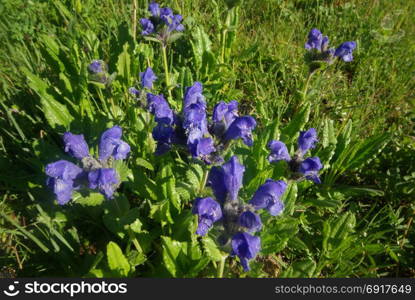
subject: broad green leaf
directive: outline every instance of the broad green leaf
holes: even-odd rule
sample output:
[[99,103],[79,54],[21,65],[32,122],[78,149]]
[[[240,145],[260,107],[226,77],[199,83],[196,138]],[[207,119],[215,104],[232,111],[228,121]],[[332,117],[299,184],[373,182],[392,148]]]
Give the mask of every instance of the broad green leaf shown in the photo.
[[197,26],[192,32],[192,39],[191,43],[196,64],[199,68],[201,67],[203,55],[206,52],[211,50],[211,42],[208,35],[205,32],[201,26]]
[[140,224],[136,223],[137,221],[141,223],[139,219],[139,209],[136,207],[130,210],[122,216],[118,216],[111,214],[111,212],[108,213],[103,216],[103,220],[105,225],[109,230],[115,234],[117,234],[120,238],[124,238],[126,234],[126,230],[127,230],[126,226],[129,225],[136,224],[132,226],[136,226],[135,229],[139,229],[137,227],[138,225],[140,230],[141,229]]
[[202,241],[203,243],[204,252],[211,260],[216,261],[221,261],[225,256],[226,258],[227,254],[223,253],[218,247],[215,241],[210,238],[211,237],[205,236]]
[[347,168],[350,170],[358,168],[364,164],[368,163],[374,156],[384,148],[389,141],[390,137],[389,132],[381,135],[375,136],[366,140],[366,141],[362,143],[358,149],[354,154],[353,158],[348,162]]
[[64,129],[68,129],[70,124],[74,119],[74,118],[69,112],[66,106],[59,102],[54,99],[47,91],[49,87],[43,80],[38,77],[25,68],[22,68],[23,73],[25,74],[28,79],[28,83],[31,88],[40,96],[41,102],[42,110],[49,124],[52,128],[56,128],[58,126],[63,126]]
[[123,47],[123,52],[119,55],[117,63],[117,74],[121,76],[126,84],[129,86],[130,82],[129,83],[130,77],[130,66],[131,62],[128,43],[125,43]]
[[149,170],[154,171],[154,169],[151,163],[144,159],[139,157],[139,158],[136,159],[136,164]]
[[128,167],[127,163],[121,160],[116,160],[113,162],[113,166],[116,170],[119,176],[121,182],[127,181],[128,178],[133,176],[131,171]]
[[306,278],[313,277],[313,275],[316,269],[316,263],[310,258],[295,262],[284,272],[281,275],[282,278]]
[[122,277],[126,277],[129,275],[130,269],[130,265],[127,259],[118,245],[114,242],[109,242],[107,246],[107,260],[109,268],[114,274],[119,276]]
[[304,104],[300,111],[296,113],[287,126],[282,130],[281,135],[281,140],[285,142],[287,144],[292,143],[298,135],[299,131],[303,128],[308,121],[310,113],[310,104],[306,103],[307,104]]
[[181,251],[183,251],[184,247],[187,246],[186,243],[181,243],[177,241],[173,240],[170,237],[164,236],[161,237],[162,242],[162,246],[163,250],[162,255],[163,261],[166,268],[171,274],[175,278],[180,272],[179,266],[177,264],[177,259]]
[[293,218],[279,218],[274,221],[268,224],[264,225],[268,230],[261,232],[261,246],[262,248],[261,252],[263,255],[274,254],[284,249],[286,246],[289,239],[296,235],[299,229],[298,226],[298,220]]
[[284,209],[284,214],[291,215],[294,213],[295,205],[296,200],[298,192],[298,188],[296,182],[291,182],[288,186],[281,200],[284,204],[285,208]]
[[105,197],[100,193],[91,193],[84,197],[79,193],[74,193],[73,200],[75,202],[83,206],[98,206],[102,204],[105,200]]
[[176,209],[180,211],[181,207],[180,206],[180,198],[175,189],[175,178],[170,165],[169,163],[162,168],[160,175],[161,175],[161,184],[160,182],[162,192],[164,199],[168,199],[173,205]]
[[137,252],[139,251],[133,250],[128,254],[128,259],[130,266],[135,267],[144,263],[147,259],[147,257],[142,253]]

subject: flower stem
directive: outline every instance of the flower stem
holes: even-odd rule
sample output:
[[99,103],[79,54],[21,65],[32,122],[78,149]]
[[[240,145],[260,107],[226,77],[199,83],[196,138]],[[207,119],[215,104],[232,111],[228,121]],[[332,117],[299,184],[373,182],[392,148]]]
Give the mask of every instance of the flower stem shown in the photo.
[[307,100],[306,99],[307,93],[311,79],[314,74],[318,72],[318,69],[315,70],[309,73],[307,78],[306,83],[303,89],[302,93],[303,101]]
[[166,87],[168,91],[169,97],[172,101],[172,97],[170,87],[170,79],[168,66],[167,53],[167,45],[164,43],[162,43],[161,46],[162,47],[163,61],[164,66],[165,76]]
[[137,20],[137,0],[133,0],[133,6],[132,23],[132,30],[133,38],[134,42],[136,42],[136,38]]
[[203,191],[207,182],[209,171],[208,169],[205,169],[203,175],[201,183],[199,189],[199,194],[202,194]]
[[226,258],[227,257],[224,257],[220,260],[219,265],[219,266],[217,270],[217,278],[223,278],[224,269]]
[[225,28],[222,32],[222,41],[221,58],[221,63],[224,64],[225,62],[225,49],[226,35],[227,31]]

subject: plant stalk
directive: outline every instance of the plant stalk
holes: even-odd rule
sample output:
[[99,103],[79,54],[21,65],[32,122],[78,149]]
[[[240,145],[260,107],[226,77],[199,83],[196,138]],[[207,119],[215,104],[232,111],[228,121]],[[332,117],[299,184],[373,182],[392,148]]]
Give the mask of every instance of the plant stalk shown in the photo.
[[165,78],[166,86],[168,91],[169,99],[172,100],[172,96],[170,86],[170,79],[168,66],[167,53],[167,45],[164,43],[161,44],[161,45],[163,57],[163,61],[165,74]]
[[209,171],[210,170],[205,169],[203,175],[201,183],[199,189],[199,194],[203,194],[202,193],[206,185],[208,177]]
[[220,260],[219,265],[219,266],[217,270],[217,278],[223,278],[224,269],[226,258],[227,257],[224,257]]

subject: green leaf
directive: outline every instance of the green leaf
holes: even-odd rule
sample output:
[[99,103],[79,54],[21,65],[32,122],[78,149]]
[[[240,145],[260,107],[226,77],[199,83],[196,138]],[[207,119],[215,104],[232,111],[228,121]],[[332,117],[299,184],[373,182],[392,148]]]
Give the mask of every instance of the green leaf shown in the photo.
[[298,188],[296,182],[291,182],[293,183],[290,183],[281,200],[284,204],[285,208],[284,209],[284,214],[291,215],[294,213],[295,205],[296,200],[298,192]]
[[136,164],[149,170],[154,171],[154,168],[151,163],[146,160],[142,158],[137,158],[136,160]]
[[119,276],[120,277],[126,277],[129,275],[130,269],[130,265],[127,259],[122,252],[122,251],[118,245],[114,242],[109,242],[107,246],[107,260],[109,268],[114,274]]
[[176,263],[178,257],[180,253],[184,248],[185,250],[186,243],[181,243],[177,241],[171,239],[170,237],[163,236],[161,237],[162,243],[162,249],[163,247],[162,256],[164,264],[164,265],[173,277],[176,277],[180,272],[179,266]]
[[161,41],[153,37],[148,36],[144,36],[144,39],[148,41],[151,41],[156,42],[160,44],[162,43]]
[[308,121],[310,113],[310,104],[306,103],[298,113],[296,113],[289,123],[281,132],[281,140],[288,144],[293,142],[297,136],[299,132],[305,125]]
[[120,182],[121,182],[128,181],[126,180],[130,177],[133,177],[131,170],[128,167],[127,163],[121,160],[116,160],[113,162],[113,166],[116,170],[119,176]]
[[130,72],[130,68],[131,60],[129,52],[129,46],[126,42],[123,46],[123,52],[119,55],[117,63],[117,74],[121,76],[126,84],[129,86]]
[[172,169],[170,164],[166,164],[162,169],[160,173],[161,177],[161,189],[164,199],[168,199],[179,212],[181,210],[180,199],[180,198],[175,189],[175,178],[173,174]]
[[204,237],[202,241],[204,250],[204,252],[211,260],[216,261],[221,261],[225,256],[226,258],[227,254],[223,253],[218,247],[214,240],[213,241],[210,237],[206,236],[207,237]]
[[368,163],[373,157],[377,153],[381,151],[386,145],[390,141],[390,136],[389,132],[384,134],[378,135],[365,140],[360,146],[354,154],[352,159],[348,162],[347,169],[354,169],[358,168],[364,164]]
[[147,259],[147,257],[142,253],[137,252],[139,251],[133,250],[128,254],[128,259],[130,266],[135,267],[144,263]]
[[75,118],[69,112],[66,106],[59,102],[54,99],[47,91],[49,87],[44,81],[35,75],[31,73],[28,69],[22,68],[23,73],[25,74],[28,79],[28,83],[31,88],[40,96],[41,102],[42,110],[49,124],[52,128],[56,128],[58,126],[62,126],[66,129],[68,129],[70,124]]
[[198,69],[200,68],[202,64],[203,54],[211,50],[211,42],[208,35],[205,32],[201,26],[195,27],[192,33],[192,39],[191,43],[193,51],[193,55],[195,60],[196,65]]
[[[139,219],[139,209],[136,207],[130,210],[124,215],[120,217],[114,215],[110,212],[103,216],[103,221],[105,225],[109,230],[115,234],[117,234],[120,238],[124,238],[126,234],[126,225],[133,225],[134,228],[141,230],[141,223]],[[140,223],[136,223],[138,219]]]
[[86,196],[85,197],[78,193],[74,193],[73,200],[73,201],[82,206],[98,206],[102,204],[105,200],[105,197],[100,193],[91,193]]
[[261,244],[262,248],[261,252],[263,255],[274,254],[281,251],[286,247],[288,240],[297,234],[298,230],[298,220],[293,218],[279,218],[270,223],[265,225],[269,230],[261,232]]
[[295,262],[285,271],[281,274],[282,279],[283,278],[306,278],[313,277],[313,275],[316,269],[316,263],[310,258],[308,258],[303,260]]

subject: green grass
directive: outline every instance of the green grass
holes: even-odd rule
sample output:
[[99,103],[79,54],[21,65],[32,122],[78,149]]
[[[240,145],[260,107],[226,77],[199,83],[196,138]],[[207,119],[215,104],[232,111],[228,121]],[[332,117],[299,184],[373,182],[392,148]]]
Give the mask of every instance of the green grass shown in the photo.
[[[169,67],[172,78],[179,86],[173,90],[173,97],[179,104],[184,86],[196,80],[203,81],[209,108],[221,100],[238,99],[243,113],[254,115],[259,123],[256,138],[263,143],[257,146],[258,157],[246,157],[244,162],[255,170],[245,175],[254,183],[244,191],[248,198],[262,179],[261,164],[265,164],[266,138],[284,136],[283,128],[309,104],[311,109],[307,127],[314,127],[322,134],[332,123],[338,145],[322,177],[323,187],[301,186],[295,214],[289,217],[291,226],[276,224],[271,234],[284,236],[294,227],[296,238],[286,242],[280,251],[270,251],[259,258],[250,276],[380,277],[387,276],[415,277],[413,217],[415,213],[415,144],[414,129],[415,9],[410,1],[273,0],[243,1],[239,8],[239,22],[228,28],[228,46],[223,50],[223,30],[226,26],[227,7],[223,1],[163,1],[185,17],[186,33],[169,48]],[[86,209],[75,207],[62,210],[52,205],[42,210],[38,204],[51,199],[44,187],[43,165],[62,156],[60,136],[66,129],[84,133],[88,141],[96,142],[96,137],[109,123],[122,124],[135,153],[155,166],[163,165],[152,154],[154,146],[142,115],[132,104],[127,89],[134,84],[140,72],[149,64],[164,83],[162,54],[157,44],[143,40],[138,33],[136,43],[131,35],[132,1],[31,1],[4,0],[0,5],[0,105],[0,246],[0,265],[16,270],[19,276],[53,275],[76,276],[86,275],[92,265],[62,243],[80,238],[81,250],[92,253],[88,259],[102,261],[92,254],[105,250],[111,234],[85,222]],[[355,40],[358,45],[351,63],[338,63],[312,76],[306,96],[301,95],[307,80],[308,69],[304,61],[304,44],[309,30],[315,27],[330,37],[330,44],[337,47],[342,41]],[[168,276],[157,269],[159,247],[168,247],[168,240],[155,241],[146,236],[161,235],[156,231],[152,232],[151,224],[168,234],[155,216],[147,225],[149,233],[140,235],[155,261],[137,269],[135,276]],[[86,66],[93,59],[105,59],[111,72],[119,71],[112,90],[103,90],[87,82]],[[53,125],[40,99],[48,95],[67,108],[72,120],[66,126]],[[138,190],[143,183],[137,179],[122,189],[132,206],[142,207],[150,197],[147,191]],[[163,179],[159,172],[141,168],[135,157],[129,163],[136,178]],[[215,59],[204,63],[196,54],[206,35],[211,42],[209,48]],[[243,276],[233,260],[226,266],[227,276]],[[138,19],[145,14],[147,3],[139,0]],[[49,261],[73,264],[61,270],[50,265]],[[348,228],[341,236],[332,235],[337,225]],[[145,208],[140,213],[140,221],[151,215]],[[328,146],[319,148],[319,154],[328,156]],[[197,276],[192,273],[177,273],[177,276]],[[167,95],[165,86],[160,83],[159,90]],[[42,257],[46,246],[51,256]],[[42,90],[36,80],[46,83]],[[355,155],[362,160],[347,160]],[[86,263],[88,268],[74,266]],[[180,171],[187,166],[176,166]]]

